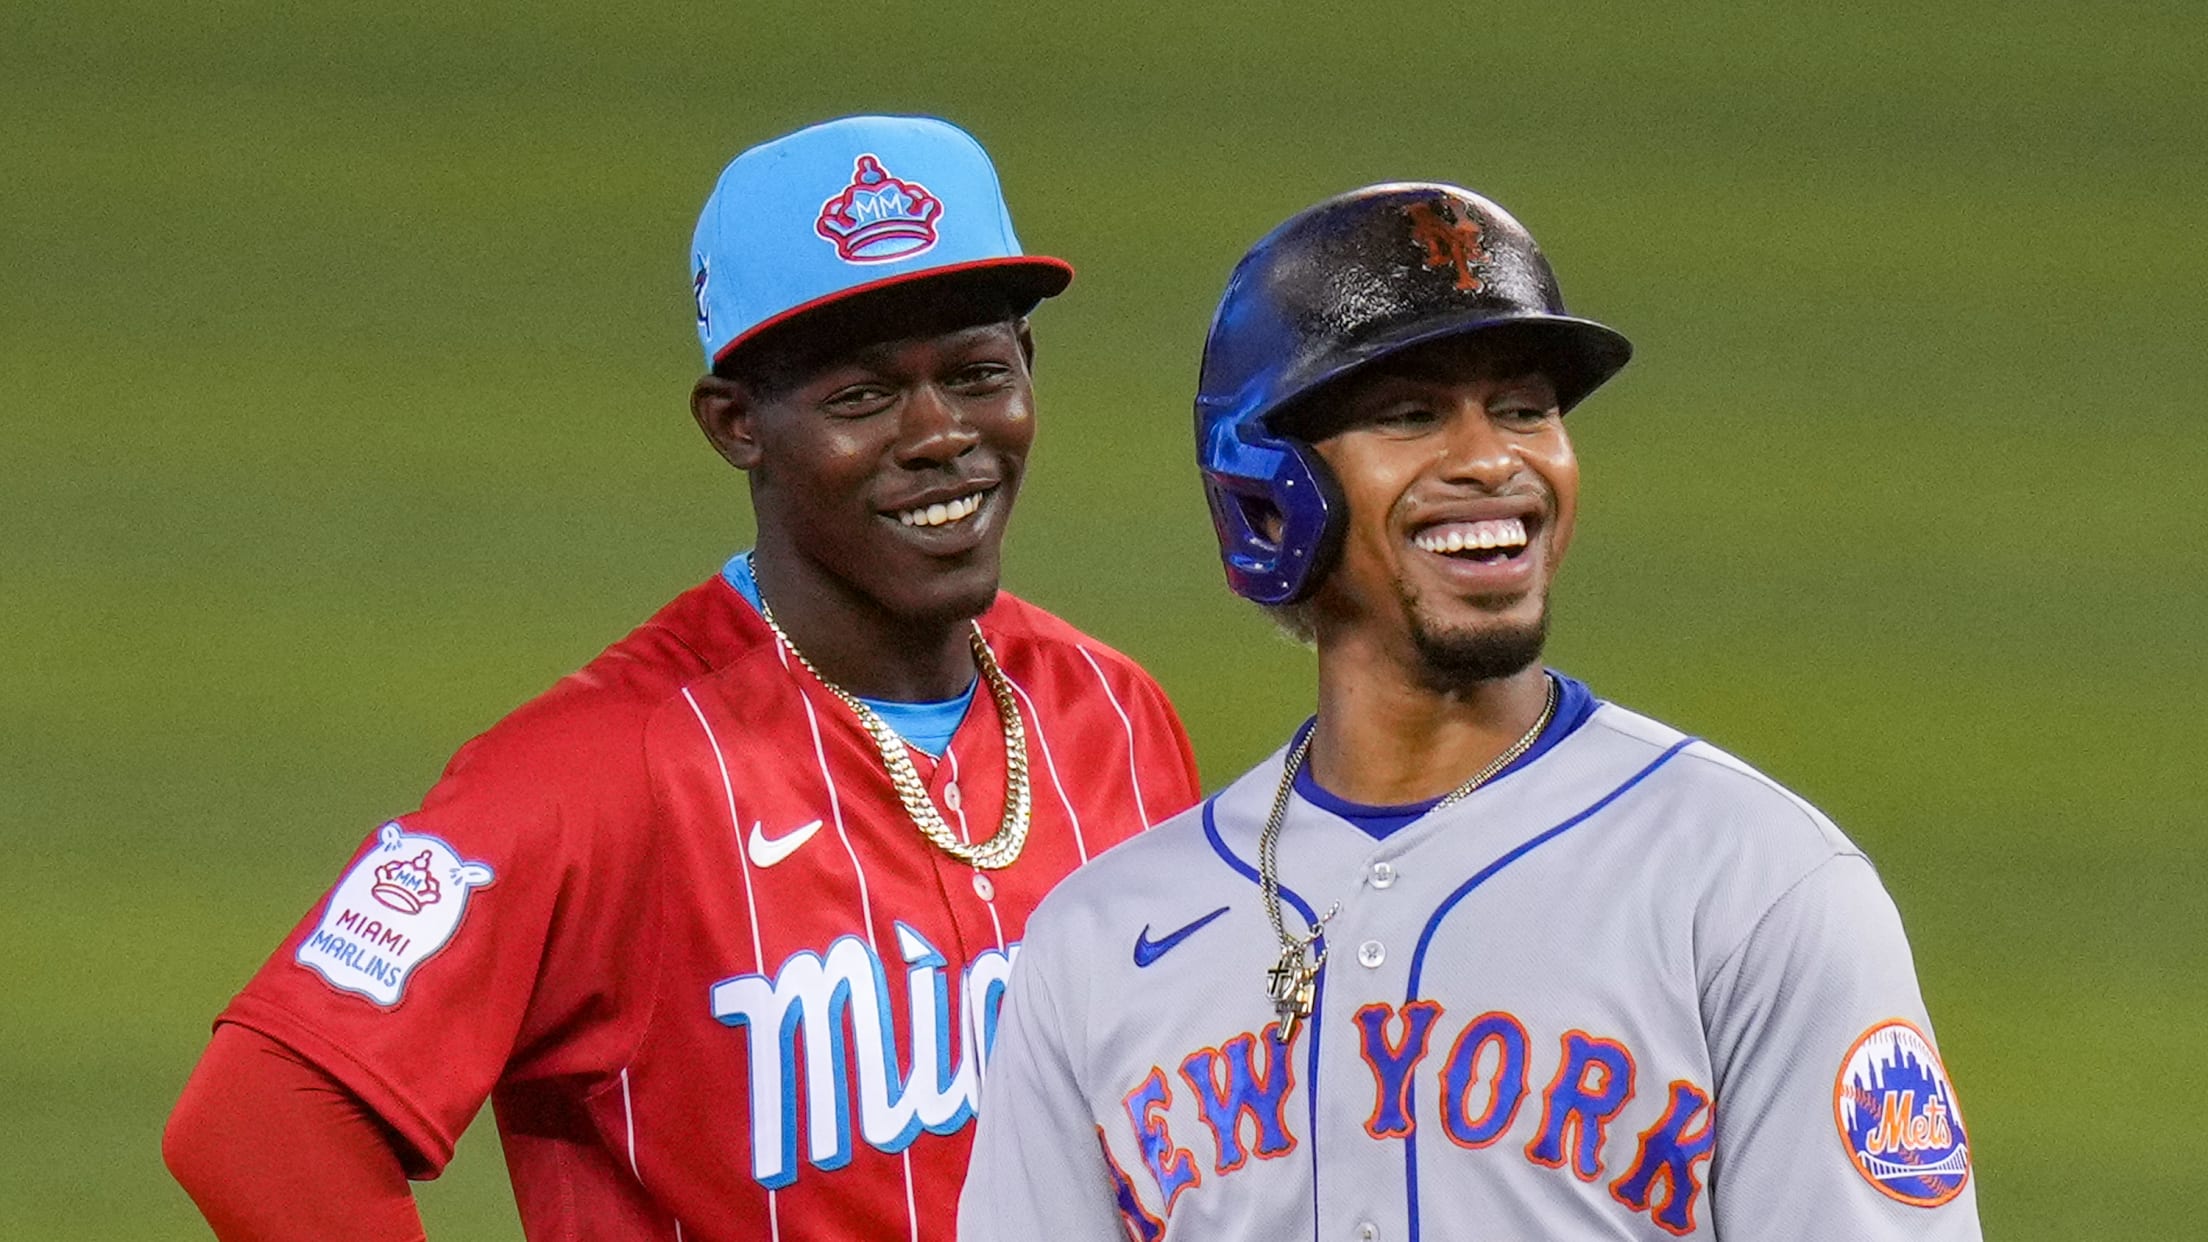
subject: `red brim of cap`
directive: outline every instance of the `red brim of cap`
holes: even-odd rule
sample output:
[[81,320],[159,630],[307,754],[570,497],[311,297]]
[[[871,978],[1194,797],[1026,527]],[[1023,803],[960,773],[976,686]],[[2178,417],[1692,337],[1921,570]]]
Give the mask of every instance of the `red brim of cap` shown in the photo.
[[1026,309],[1067,289],[1075,274],[1071,264],[1050,256],[1009,256],[940,266],[908,272],[849,287],[795,306],[756,324],[720,348],[713,357],[716,366],[727,360],[738,348],[766,332],[816,310],[874,291],[947,277],[992,272]]

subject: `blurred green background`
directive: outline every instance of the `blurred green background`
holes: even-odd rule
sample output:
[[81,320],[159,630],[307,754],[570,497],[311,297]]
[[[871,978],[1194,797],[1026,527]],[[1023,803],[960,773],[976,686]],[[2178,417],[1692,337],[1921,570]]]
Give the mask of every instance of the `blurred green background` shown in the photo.
[[[1311,662],[1223,591],[1188,454],[1187,405],[1208,308],[1236,256],[1275,221],[1322,195],[1380,178],[1460,179],[1506,202],[1545,241],[1574,305],[1629,332],[1639,360],[1571,421],[1588,474],[1580,537],[1563,586],[1554,660],[1610,697],[1727,745],[1829,809],[1876,857],[1908,921],[1942,1044],[1968,1109],[1989,1238],[2195,1237],[2207,1212],[2203,862],[2203,381],[2208,23],[2199,4],[1556,4],[1001,6],[412,5],[21,3],[0,10],[0,683],[0,1232],[12,1238],[194,1237],[202,1227],[159,1163],[158,1129],[218,1010],[378,820],[411,807],[456,745],[616,637],[749,538],[743,492],[690,426],[684,395],[697,369],[685,263],[693,211],[733,151],[807,121],[856,109],[943,112],[995,152],[1029,247],[1071,257],[1082,277],[1038,318],[1043,434],[1013,541],[1009,585],[1143,659],[1179,701],[1214,786],[1279,742],[1310,698]],[[433,1237],[518,1237],[486,1113],[449,1175],[420,1192]]]

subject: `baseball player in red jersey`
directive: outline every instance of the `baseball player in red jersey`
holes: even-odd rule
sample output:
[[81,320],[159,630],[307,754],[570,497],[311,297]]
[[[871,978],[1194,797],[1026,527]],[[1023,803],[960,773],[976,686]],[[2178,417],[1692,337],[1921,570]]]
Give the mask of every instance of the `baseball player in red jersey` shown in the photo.
[[168,1126],[164,1154],[222,1238],[418,1238],[422,1230],[404,1179],[435,1176],[484,1100],[492,1101],[527,1236],[677,1239],[948,1239],[998,1006],[1029,910],[1071,868],[1199,796],[1186,736],[1160,689],[1128,659],[998,588],[999,548],[1033,432],[1028,311],[1071,279],[1065,263],[1020,252],[987,155],[963,131],[931,118],[856,117],[815,126],[746,152],[726,169],[700,219],[690,275],[709,372],[693,390],[693,411],[714,446],[749,478],[758,545],[460,751],[419,809],[377,828],[332,889],[227,1009]]

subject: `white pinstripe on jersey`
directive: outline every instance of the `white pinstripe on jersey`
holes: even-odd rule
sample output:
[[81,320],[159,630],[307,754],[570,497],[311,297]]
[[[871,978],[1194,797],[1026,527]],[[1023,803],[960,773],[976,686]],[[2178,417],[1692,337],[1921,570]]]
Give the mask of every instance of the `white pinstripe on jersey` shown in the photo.
[[1079,857],[1084,864],[1089,857],[1081,827],[1079,815],[1061,780],[1042,725],[1040,713],[1026,690],[1007,674],[1006,679],[1026,707],[1026,715],[1054,787],[1072,827]]
[[[682,694],[699,723],[714,754],[723,790],[744,888],[747,914],[754,957],[754,970],[763,973],[768,969],[764,959],[757,906],[748,855],[743,838],[743,829],[736,809],[732,783],[725,755],[702,709],[688,687],[683,687]],[[778,1190],[767,1188],[767,1200],[771,1242],[780,1242]],[[632,1173],[635,1167],[633,1131],[631,1145]],[[624,1067],[623,1082],[626,1093],[626,1071]],[[677,1221],[678,1242],[681,1230]]]
[[1086,647],[1078,647],[1080,654],[1096,676],[1105,697],[1120,721],[1128,739],[1128,772],[1139,818],[1146,829],[1152,822],[1142,794],[1134,757],[1136,744],[1132,723],[1100,666]]

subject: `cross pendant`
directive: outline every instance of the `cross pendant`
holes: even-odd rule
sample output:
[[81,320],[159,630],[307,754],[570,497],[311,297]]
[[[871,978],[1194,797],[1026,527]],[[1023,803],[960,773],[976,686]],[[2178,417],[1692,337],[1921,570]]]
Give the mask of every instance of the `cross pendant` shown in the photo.
[[1281,1030],[1280,1040],[1284,1044],[1292,1043],[1302,1019],[1310,1016],[1314,1009],[1317,963],[1308,962],[1304,946],[1284,946],[1280,957],[1267,973],[1268,993],[1274,1004]]

